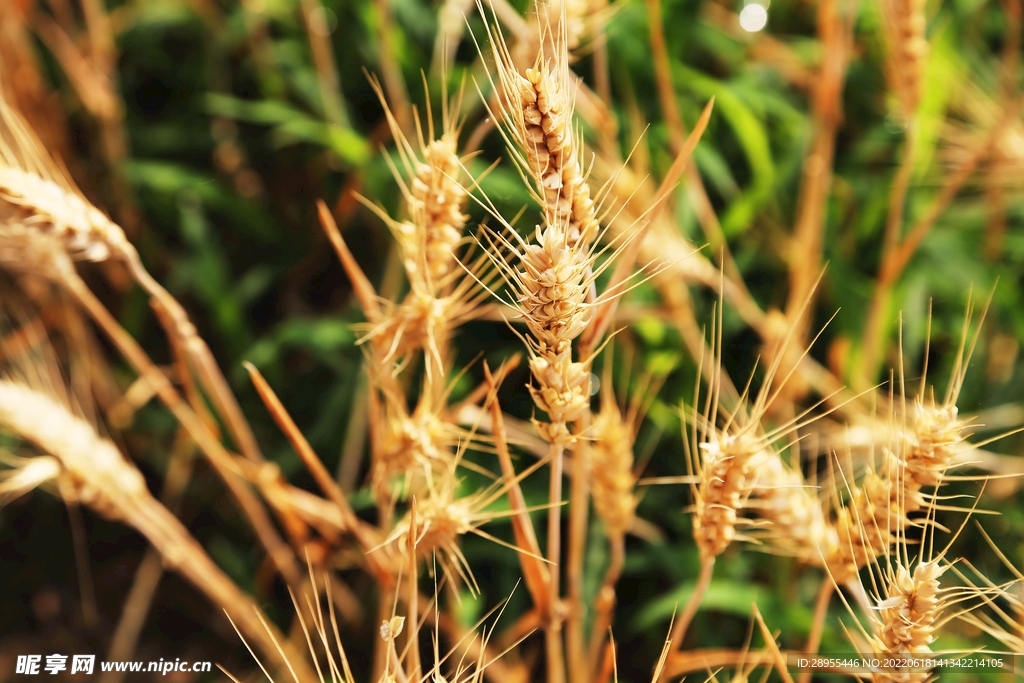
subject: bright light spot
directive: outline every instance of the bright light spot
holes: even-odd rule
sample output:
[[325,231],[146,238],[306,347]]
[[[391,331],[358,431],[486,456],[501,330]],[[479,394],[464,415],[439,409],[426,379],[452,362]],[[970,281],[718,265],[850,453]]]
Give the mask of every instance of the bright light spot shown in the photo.
[[739,21],[742,28],[749,32],[756,32],[762,30],[766,25],[768,17],[766,8],[762,4],[752,3],[746,5],[742,10],[739,16]]

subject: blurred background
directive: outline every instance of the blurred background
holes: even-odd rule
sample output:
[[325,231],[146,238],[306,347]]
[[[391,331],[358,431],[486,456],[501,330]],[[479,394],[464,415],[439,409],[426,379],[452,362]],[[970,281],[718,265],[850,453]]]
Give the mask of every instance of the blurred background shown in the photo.
[[[713,96],[714,113],[670,210],[679,244],[705,245],[702,258],[724,266],[762,318],[725,303],[723,363],[738,385],[752,373],[775,318],[801,305],[822,268],[803,339],[825,328],[809,353],[837,384],[861,390],[887,380],[901,358],[897,321],[902,318],[902,356],[908,383],[920,376],[930,327],[929,376],[940,394],[950,377],[969,300],[992,300],[958,403],[961,415],[979,415],[978,439],[1024,424],[1024,288],[1024,120],[1021,107],[1021,3],[1017,0],[950,0],[923,5],[924,27],[896,27],[923,37],[896,45],[884,4],[868,0],[773,1],[615,0],[588,15],[597,25],[577,52],[572,71],[605,107],[580,112],[580,132],[602,161],[631,154],[631,170],[661,179],[674,159],[673,116],[690,127]],[[397,111],[407,102],[426,112],[426,80],[436,115],[442,92],[465,88],[462,129],[468,168],[477,176],[506,153],[477,91],[490,92],[485,66],[471,36],[487,37],[475,6],[461,0],[0,0],[0,77],[4,93],[89,198],[123,226],[151,272],[181,301],[222,365],[266,454],[291,482],[310,488],[310,479],[254,392],[241,362],[258,365],[361,514],[374,515],[366,478],[366,378],[352,325],[363,320],[349,283],[316,220],[316,200],[326,201],[364,270],[386,298],[402,292],[401,270],[387,226],[355,199],[359,193],[398,215],[402,198],[382,150],[394,145],[368,74],[379,76]],[[146,566],[147,543],[136,533],[37,491],[0,510],[0,681],[12,680],[17,654],[109,654],[126,605],[149,606],[131,658],[213,660],[242,678],[256,667],[228,622],[185,581]],[[686,513],[687,486],[645,486],[623,576],[614,628],[622,682],[648,680],[675,606],[691,592],[698,562]],[[648,371],[664,381],[640,429],[636,451],[648,477],[685,475],[679,405],[692,401],[696,361],[665,291],[647,281],[620,304],[615,361],[623,388]],[[819,575],[749,545],[727,552],[686,644],[693,647],[739,647],[746,637],[753,600],[786,645],[799,646],[809,627]],[[172,507],[221,568],[287,629],[293,609],[245,521],[205,462],[198,462]],[[116,411],[133,375],[105,346],[110,362],[110,394],[95,397],[110,434],[136,461],[156,493],[162,488],[177,428],[168,413],[152,401],[126,417]],[[161,364],[171,357],[146,298],[116,266],[85,265],[81,272],[125,326]],[[467,624],[511,594],[511,616],[527,604],[513,552],[469,537],[464,547],[484,594],[461,605]],[[452,391],[459,397],[477,382],[481,354],[494,367],[522,346],[496,311],[460,329],[458,367],[471,366]],[[1024,502],[1016,478],[992,481],[982,505],[1002,515],[982,520],[1009,559],[1024,567]],[[504,162],[484,177],[480,187],[508,217],[533,202],[513,165]],[[355,664],[377,630],[373,608],[355,603],[342,628]],[[987,472],[1022,473],[1020,434],[988,445]],[[691,319],[710,325],[714,278],[693,278],[685,289]],[[505,381],[504,410],[527,420],[532,410],[523,366]],[[1008,573],[975,533],[958,543],[994,581]],[[652,59],[652,9],[660,11],[671,101]],[[894,195],[906,195],[897,247],[886,246]],[[849,649],[836,620],[825,629],[823,651]],[[791,406],[808,405],[818,389],[795,387]],[[544,501],[545,483],[526,480],[528,500]],[[974,641],[981,634],[952,632],[948,646]],[[366,577],[351,578],[353,596],[369,592]],[[487,530],[507,539],[509,523],[497,520]],[[470,233],[486,214],[471,202]],[[592,594],[601,579],[597,569],[585,579]],[[192,674],[170,674],[166,681],[200,680]],[[594,542],[593,567],[605,561]],[[511,1],[526,16],[529,2]]]

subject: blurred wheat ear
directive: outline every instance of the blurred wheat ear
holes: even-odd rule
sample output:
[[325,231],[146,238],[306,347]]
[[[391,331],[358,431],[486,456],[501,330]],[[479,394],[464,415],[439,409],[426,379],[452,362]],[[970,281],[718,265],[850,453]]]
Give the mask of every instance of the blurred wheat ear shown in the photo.
[[[14,472],[6,474],[0,488],[0,500],[27,493],[31,488],[51,484],[67,505],[83,505],[108,519],[135,528],[157,549],[165,565],[180,573],[239,624],[269,657],[275,655],[280,634],[263,626],[259,608],[217,566],[176,517],[151,495],[140,472],[110,440],[100,435],[96,426],[80,415],[74,393],[65,383],[58,361],[38,320],[12,325],[5,311],[0,309],[0,357],[0,426],[32,445],[38,454],[35,458],[13,458]],[[8,288],[3,297],[8,306],[16,295]],[[24,340],[15,347],[7,341],[12,338]],[[275,656],[275,666],[283,665],[283,658]]]

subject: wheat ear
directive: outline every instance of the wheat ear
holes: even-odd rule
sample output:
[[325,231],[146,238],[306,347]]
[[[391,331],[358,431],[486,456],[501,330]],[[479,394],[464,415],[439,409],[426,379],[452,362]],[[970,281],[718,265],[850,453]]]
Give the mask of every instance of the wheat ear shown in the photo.
[[138,254],[120,227],[89,202],[47,154],[27,124],[0,96],[0,257],[5,263],[22,269],[45,266],[36,255],[40,247],[34,236],[52,238],[72,259],[98,261],[115,258],[125,263],[135,280],[167,314],[166,324],[168,335],[179,338],[193,364],[193,368],[215,401],[243,453],[258,463],[262,458],[256,440],[205,342],[199,337],[183,308],[144,268]]
[[542,25],[539,31],[547,36],[556,31],[550,55],[545,55],[543,44],[533,66],[521,74],[501,34],[496,30],[491,32],[500,88],[499,107],[507,141],[519,149],[511,152],[524,173],[532,179],[549,225],[565,225],[570,247],[578,241],[588,244],[597,239],[600,228],[589,186],[580,161],[582,151],[578,133],[574,130],[573,113],[575,85],[569,76],[566,25],[559,23]]
[[912,524],[911,516],[931,508],[937,501],[938,490],[947,471],[958,464],[957,457],[964,448],[969,420],[960,419],[956,404],[979,333],[969,334],[974,306],[969,302],[963,325],[953,373],[942,402],[930,397],[927,382],[927,350],[917,396],[908,402],[902,365],[899,369],[899,398],[895,401],[891,395],[887,402],[890,407],[889,443],[882,446],[882,466],[879,473],[872,466],[860,484],[851,486],[851,502],[836,515],[840,541],[827,563],[836,581],[841,583],[852,579],[858,570],[884,553],[900,532]]
[[756,475],[753,496],[757,514],[771,523],[767,531],[768,541],[775,549],[815,566],[823,566],[825,557],[838,545],[838,534],[826,515],[822,500],[817,493],[816,488],[807,482],[800,470],[789,466],[774,449],[769,449],[756,456],[753,466]]
[[927,24],[925,13],[926,0],[883,0],[881,4],[887,48],[887,68],[890,81],[901,106],[903,115],[909,119],[916,113],[923,91],[929,46],[925,35]]
[[[113,443],[99,436],[93,426],[78,416],[58,399],[19,381],[0,378],[0,423],[37,447],[51,458],[40,460],[57,481],[62,496],[70,503],[84,504],[106,518],[132,526],[146,537],[161,554],[165,563],[183,575],[215,604],[224,609],[249,637],[255,641],[263,653],[277,664],[284,664],[273,637],[280,635],[261,626],[258,608],[210,559],[203,549],[173,515],[150,494],[139,471],[128,462]],[[23,478],[32,470],[23,470]]]

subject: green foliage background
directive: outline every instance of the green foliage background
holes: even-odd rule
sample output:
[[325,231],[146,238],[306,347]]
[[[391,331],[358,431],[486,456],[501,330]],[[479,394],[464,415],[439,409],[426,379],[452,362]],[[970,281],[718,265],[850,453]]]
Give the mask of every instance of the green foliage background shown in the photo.
[[[82,105],[61,66],[38,39],[34,46],[71,135],[69,167],[92,200],[116,213],[119,178],[142,219],[133,238],[149,268],[188,309],[232,382],[266,452],[290,481],[311,486],[308,476],[257,398],[240,364],[247,359],[260,367],[330,470],[362,425],[350,418],[363,390],[362,355],[350,326],[362,319],[347,281],[315,219],[315,200],[323,198],[345,217],[341,228],[373,282],[397,292],[390,235],[369,211],[351,204],[354,190],[397,211],[401,197],[379,150],[390,144],[380,106],[364,75],[381,71],[380,5],[369,0],[322,0],[343,98],[343,118],[327,121],[298,0],[107,0],[116,35],[116,70],[130,152],[114,167],[103,161],[97,122]],[[773,0],[764,35],[746,35],[733,24],[740,3],[665,0],[663,10],[673,77],[683,118],[691,125],[710,96],[716,109],[694,157],[746,282],[763,309],[783,306],[787,290],[786,256],[811,132],[809,93],[753,48],[775,40],[809,74],[823,57],[813,2]],[[896,313],[902,310],[904,355],[909,380],[921,369],[929,303],[933,306],[930,376],[944,388],[957,344],[968,294],[994,298],[959,404],[962,415],[1004,406],[1016,411],[1006,427],[1021,423],[1024,248],[1024,126],[1018,114],[987,160],[937,222],[898,283],[889,317],[890,365],[896,362]],[[878,8],[867,0],[856,4],[855,48],[848,71],[824,236],[825,273],[815,314],[815,330],[839,310],[810,353],[827,365],[848,342],[854,362],[877,270],[890,188],[905,135],[886,85]],[[130,531],[85,515],[88,555],[100,609],[99,623],[83,622],[67,510],[54,499],[36,494],[0,512],[4,608],[0,613],[0,658],[43,649],[104,653],[145,544]],[[923,141],[908,197],[908,223],[924,212],[950,171],[949,127],[985,131],[970,115],[971,105],[1000,108],[1001,55],[1014,22],[1003,3],[979,0],[928,3],[930,59],[921,125]],[[646,487],[638,514],[660,532],[660,541],[630,539],[615,625],[621,681],[645,681],[658,655],[674,608],[691,592],[698,565],[685,508],[689,494],[685,486]],[[753,600],[787,647],[798,647],[807,635],[818,573],[744,545],[727,552],[686,644],[691,647],[739,647],[746,636]],[[644,2],[619,0],[607,28],[612,83],[624,154],[638,139],[659,175],[672,161],[654,79]],[[621,334],[638,350],[634,370],[680,358],[650,411],[638,442],[652,455],[645,476],[685,474],[677,407],[693,395],[694,365],[648,284],[629,297],[647,310]],[[266,580],[262,553],[217,478],[200,462],[180,515],[224,570],[286,626],[292,609],[280,585]],[[190,587],[166,576],[135,658],[213,659],[240,673],[254,668],[241,643]],[[431,64],[439,6],[428,0],[392,0],[389,39],[412,99],[422,104],[421,72]],[[512,594],[506,625],[528,602],[513,552],[470,538],[464,550],[485,593],[462,604],[467,621]],[[156,404],[145,407],[123,439],[156,490],[161,485],[175,425]],[[1012,561],[1024,566],[1024,510],[1013,485],[983,503],[1003,514],[982,520]],[[144,297],[138,292],[109,290],[105,296],[127,328],[160,360],[170,357]],[[520,347],[502,322],[475,322],[461,332],[462,364],[482,356],[495,365]],[[726,307],[725,364],[737,381],[752,371],[762,342]],[[512,215],[531,200],[507,163],[490,174],[482,188]],[[503,407],[525,419],[532,409],[522,368],[505,383]],[[357,664],[376,630],[369,605],[362,621],[344,627]],[[995,580],[1006,573],[975,533],[960,548]],[[481,74],[476,49],[465,39],[450,70],[450,83]],[[606,557],[595,527],[587,581],[594,592]],[[680,228],[697,244],[705,242],[689,203],[679,202]],[[470,167],[479,171],[505,152],[494,134]],[[823,651],[849,650],[836,619],[826,629]],[[363,463],[356,479],[356,507],[372,516]],[[694,289],[701,320],[710,320],[713,294]],[[1002,453],[1018,455],[1022,437],[1012,435],[992,447]],[[544,482],[528,480],[530,503],[546,500]],[[366,579],[341,570],[359,595],[372,592]],[[454,390],[463,393],[480,373],[478,362]],[[1019,101],[1020,74],[1016,69],[1004,77]],[[467,132],[486,114],[477,104],[467,118]],[[593,60],[585,56],[574,68],[587,81]],[[470,11],[469,30],[484,36],[480,20]],[[509,538],[509,527],[497,521],[488,530]],[[473,225],[484,216],[472,206]]]

